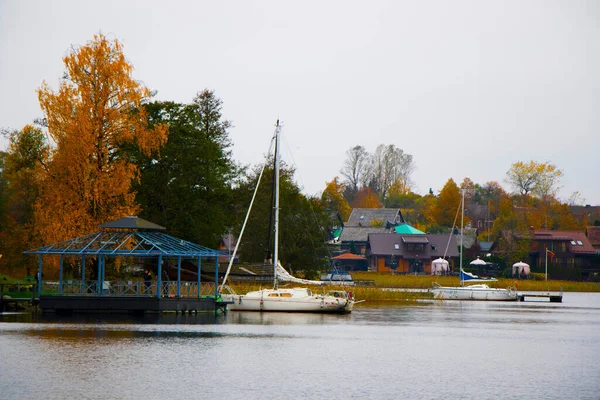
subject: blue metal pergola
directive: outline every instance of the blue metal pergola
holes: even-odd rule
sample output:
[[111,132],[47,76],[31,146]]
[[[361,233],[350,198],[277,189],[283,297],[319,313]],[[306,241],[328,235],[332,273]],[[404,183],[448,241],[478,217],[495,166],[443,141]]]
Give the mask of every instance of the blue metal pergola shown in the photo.
[[[97,257],[97,295],[102,295],[102,283],[105,277],[105,257],[149,257],[158,259],[157,288],[161,288],[162,282],[162,262],[165,257],[177,258],[177,298],[181,292],[181,258],[195,258],[197,262],[197,275],[198,297],[200,297],[201,271],[201,258],[215,258],[215,300],[218,295],[218,268],[219,256],[227,255],[226,253],[170,236],[156,230],[164,230],[165,228],[134,216],[130,216],[100,226],[102,230],[91,234],[30,250],[23,252],[27,254],[38,254],[38,271],[37,278],[38,298],[41,293],[43,265],[43,255],[60,255],[59,284],[59,294],[63,294],[63,261],[65,256],[76,256],[81,257],[81,280],[85,282],[85,262],[87,256]],[[161,290],[157,290],[157,297],[161,297]]]

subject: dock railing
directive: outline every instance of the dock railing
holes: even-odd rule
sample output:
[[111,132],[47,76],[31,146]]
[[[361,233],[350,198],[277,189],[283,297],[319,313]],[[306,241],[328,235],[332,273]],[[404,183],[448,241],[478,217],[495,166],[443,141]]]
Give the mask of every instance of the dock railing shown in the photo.
[[[147,284],[141,280],[121,280],[105,281],[101,282],[101,291],[98,290],[98,280],[63,280],[62,285],[57,281],[42,281],[41,291],[41,295],[86,296],[157,296],[157,282],[153,281]],[[214,296],[215,290],[214,282],[200,283],[200,294],[198,291],[198,282],[181,281],[179,287],[179,294],[176,281],[163,281],[161,284],[161,297],[168,297],[195,298],[201,296]]]

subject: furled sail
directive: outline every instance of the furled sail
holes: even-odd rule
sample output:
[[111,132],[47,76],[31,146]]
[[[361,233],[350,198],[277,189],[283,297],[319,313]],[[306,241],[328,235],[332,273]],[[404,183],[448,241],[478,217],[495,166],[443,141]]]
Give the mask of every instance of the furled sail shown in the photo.
[[278,261],[276,271],[278,280],[284,282],[291,282],[303,284],[314,285],[323,285],[327,284],[327,282],[311,280],[304,279],[298,278],[293,276],[281,266],[280,262]]

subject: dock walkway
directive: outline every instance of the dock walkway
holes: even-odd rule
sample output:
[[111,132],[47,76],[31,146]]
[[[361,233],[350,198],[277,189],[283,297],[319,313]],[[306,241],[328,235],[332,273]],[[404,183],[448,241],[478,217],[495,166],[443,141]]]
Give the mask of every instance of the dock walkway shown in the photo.
[[526,301],[526,298],[544,298],[549,299],[550,302],[555,302],[562,303],[563,293],[561,292],[557,293],[545,292],[530,292],[528,293],[518,293],[517,296],[520,302]]

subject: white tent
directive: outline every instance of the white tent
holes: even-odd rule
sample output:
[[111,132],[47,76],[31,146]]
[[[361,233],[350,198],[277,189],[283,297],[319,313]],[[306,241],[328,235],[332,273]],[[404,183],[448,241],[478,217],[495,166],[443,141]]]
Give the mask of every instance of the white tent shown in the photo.
[[512,274],[515,275],[515,273],[518,269],[518,274],[529,275],[530,273],[530,266],[526,263],[520,261],[512,265]]
[[482,265],[486,265],[487,263],[483,260],[481,260],[478,256],[477,259],[470,262],[470,265],[478,265],[476,266]]
[[441,257],[437,259],[432,261],[431,270],[431,275],[439,275],[448,271],[449,267],[449,262]]

